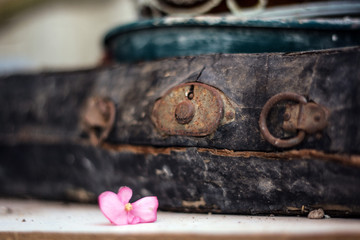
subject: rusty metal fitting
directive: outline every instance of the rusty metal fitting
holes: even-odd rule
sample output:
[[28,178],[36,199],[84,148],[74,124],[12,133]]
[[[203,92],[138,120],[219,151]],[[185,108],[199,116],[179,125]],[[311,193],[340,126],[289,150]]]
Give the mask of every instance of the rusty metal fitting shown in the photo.
[[175,117],[177,122],[181,124],[186,124],[190,122],[193,118],[195,114],[195,109],[194,105],[191,101],[187,100],[185,100],[177,105],[175,111]]
[[[283,148],[287,148],[295,146],[302,142],[305,137],[305,130],[299,130],[297,136],[289,139],[283,139],[277,138],[272,135],[268,129],[266,120],[269,112],[273,106],[277,103],[281,101],[288,100],[292,101],[299,102],[301,106],[307,103],[306,98],[300,95],[293,93],[288,92],[284,93],[280,93],[275,95],[268,100],[264,106],[260,115],[259,123],[260,131],[262,135],[268,142],[277,147]],[[288,116],[289,120],[291,116]]]
[[308,134],[313,134],[320,131],[326,127],[328,122],[329,111],[322,106],[313,102],[309,102],[304,105],[294,105],[286,107],[286,111],[292,117],[286,122],[284,122],[283,127],[286,131],[288,128],[289,131],[304,130]]
[[151,117],[154,124],[158,131],[164,135],[172,135],[193,136],[200,137],[209,135],[216,131],[219,125],[224,125],[235,120],[235,110],[230,102],[224,94],[219,90],[209,85],[197,82],[191,82],[179,85],[167,91],[164,96],[159,99],[155,102]]
[[82,121],[85,132],[87,132],[89,136],[90,142],[95,146],[99,145],[102,141],[106,139],[110,132],[114,124],[116,112],[115,105],[111,100],[107,98],[97,97],[93,97],[88,100],[84,113]]

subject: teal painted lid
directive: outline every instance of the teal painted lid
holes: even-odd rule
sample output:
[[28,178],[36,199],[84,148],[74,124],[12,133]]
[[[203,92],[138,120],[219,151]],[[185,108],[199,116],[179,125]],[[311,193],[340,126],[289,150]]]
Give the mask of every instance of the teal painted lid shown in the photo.
[[187,56],[216,53],[253,53],[276,52],[292,52],[325,49],[360,45],[360,19],[320,19],[298,20],[246,20],[232,16],[227,17],[195,17],[191,18],[171,17],[140,21],[117,27],[108,32],[104,39],[104,45],[107,52],[115,62],[129,62],[153,60],[170,57]]

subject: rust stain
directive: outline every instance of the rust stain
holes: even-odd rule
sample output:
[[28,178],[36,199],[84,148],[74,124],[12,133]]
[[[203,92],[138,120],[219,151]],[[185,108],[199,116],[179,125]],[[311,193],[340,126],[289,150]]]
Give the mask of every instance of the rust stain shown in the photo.
[[[269,152],[247,151],[236,151],[225,149],[217,149],[201,148],[197,148],[198,153],[209,153],[216,156],[249,158],[254,157],[278,160],[309,159],[315,159],[336,162],[349,165],[360,167],[360,155],[334,154],[326,153],[322,151],[309,149],[296,150],[292,150],[281,152]],[[161,154],[165,155],[169,155],[173,152],[186,152],[188,148],[184,147],[165,147],[143,146],[131,145],[127,144],[121,145],[116,145],[107,143],[103,143],[102,148],[106,150],[121,152],[128,152],[136,154],[153,155],[157,155]]]

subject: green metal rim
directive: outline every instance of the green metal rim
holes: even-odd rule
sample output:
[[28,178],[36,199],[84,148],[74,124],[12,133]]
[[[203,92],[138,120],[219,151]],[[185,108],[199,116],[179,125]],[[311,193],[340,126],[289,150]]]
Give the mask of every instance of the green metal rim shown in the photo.
[[360,19],[314,19],[292,20],[248,20],[233,16],[221,17],[202,17],[185,18],[181,17],[170,17],[139,21],[116,27],[110,30],[105,36],[103,42],[105,46],[110,42],[113,37],[130,32],[147,29],[172,27],[181,26],[193,26],[216,27],[261,28],[281,28],[304,29],[333,30],[360,30]]

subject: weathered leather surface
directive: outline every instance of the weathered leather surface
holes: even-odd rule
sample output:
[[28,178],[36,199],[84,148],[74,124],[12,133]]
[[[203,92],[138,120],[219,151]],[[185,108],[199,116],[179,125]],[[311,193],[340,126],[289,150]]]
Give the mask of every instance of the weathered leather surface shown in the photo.
[[[271,96],[283,92],[295,92],[327,108],[331,112],[328,126],[320,139],[310,135],[304,143],[296,148],[307,148],[323,150],[329,152],[360,153],[360,137],[358,123],[360,108],[359,94],[360,90],[360,48],[345,48],[347,49],[284,54],[241,54],[207,55],[195,57],[174,58],[135,64],[123,64],[107,68],[65,73],[47,73],[35,75],[17,75],[2,78],[0,82],[0,138],[16,142],[24,138],[51,138],[63,141],[70,139],[77,140],[81,134],[79,124],[85,101],[92,96],[108,97],[116,103],[117,109],[116,124],[108,139],[109,142],[124,144],[221,148],[236,150],[275,151],[276,149],[266,142],[259,133],[258,121],[262,107]],[[236,109],[236,121],[221,127],[212,135],[200,138],[177,136],[164,137],[155,128],[150,118],[154,102],[169,89],[181,83],[197,81],[219,88],[233,102]],[[269,124],[280,137],[282,132],[278,114],[273,114]]]
[[68,144],[24,144],[0,147],[1,159],[0,192],[2,196],[33,197],[48,199],[95,202],[98,195],[105,190],[117,191],[120,186],[130,186],[134,192],[134,200],[144,196],[156,195],[159,200],[159,208],[163,210],[198,212],[220,212],[224,213],[302,215],[315,208],[322,207],[329,216],[360,216],[360,194],[358,190],[360,182],[359,165],[345,164],[312,156],[295,156],[271,157],[251,152],[247,152],[239,155],[196,148],[142,149],[131,147],[109,150],[83,145],[66,143]]
[[[115,190],[122,185],[133,187],[138,197],[146,195],[158,195],[161,209],[184,211],[209,211],[235,213],[264,213],[299,214],[303,205],[307,208],[321,206],[333,213],[356,215],[360,214],[360,197],[358,189],[360,185],[359,163],[360,137],[359,131],[360,107],[360,47],[298,53],[244,54],[220,54],[166,59],[158,61],[119,65],[84,71],[5,76],[0,78],[0,193],[4,196],[28,196],[52,199],[64,199],[81,200],[79,191],[85,193],[85,200],[94,201],[99,193],[106,190]],[[218,88],[232,101],[236,109],[236,121],[219,127],[214,134],[205,137],[163,136],[155,128],[150,118],[153,103],[170,88],[182,83],[195,81],[205,83]],[[270,97],[278,93],[291,91],[297,93],[327,108],[331,113],[328,126],[320,136],[308,136],[303,143],[289,150],[277,149],[265,141],[260,135],[258,121],[262,107]],[[81,119],[86,100],[93,96],[110,97],[116,104],[117,114],[116,123],[107,140],[100,146],[91,146],[81,128]],[[282,136],[281,123],[281,109],[276,108],[271,115],[269,121],[273,131]],[[224,149],[218,153],[213,149]],[[308,149],[316,154],[308,154]],[[267,152],[275,155],[261,154]]]

